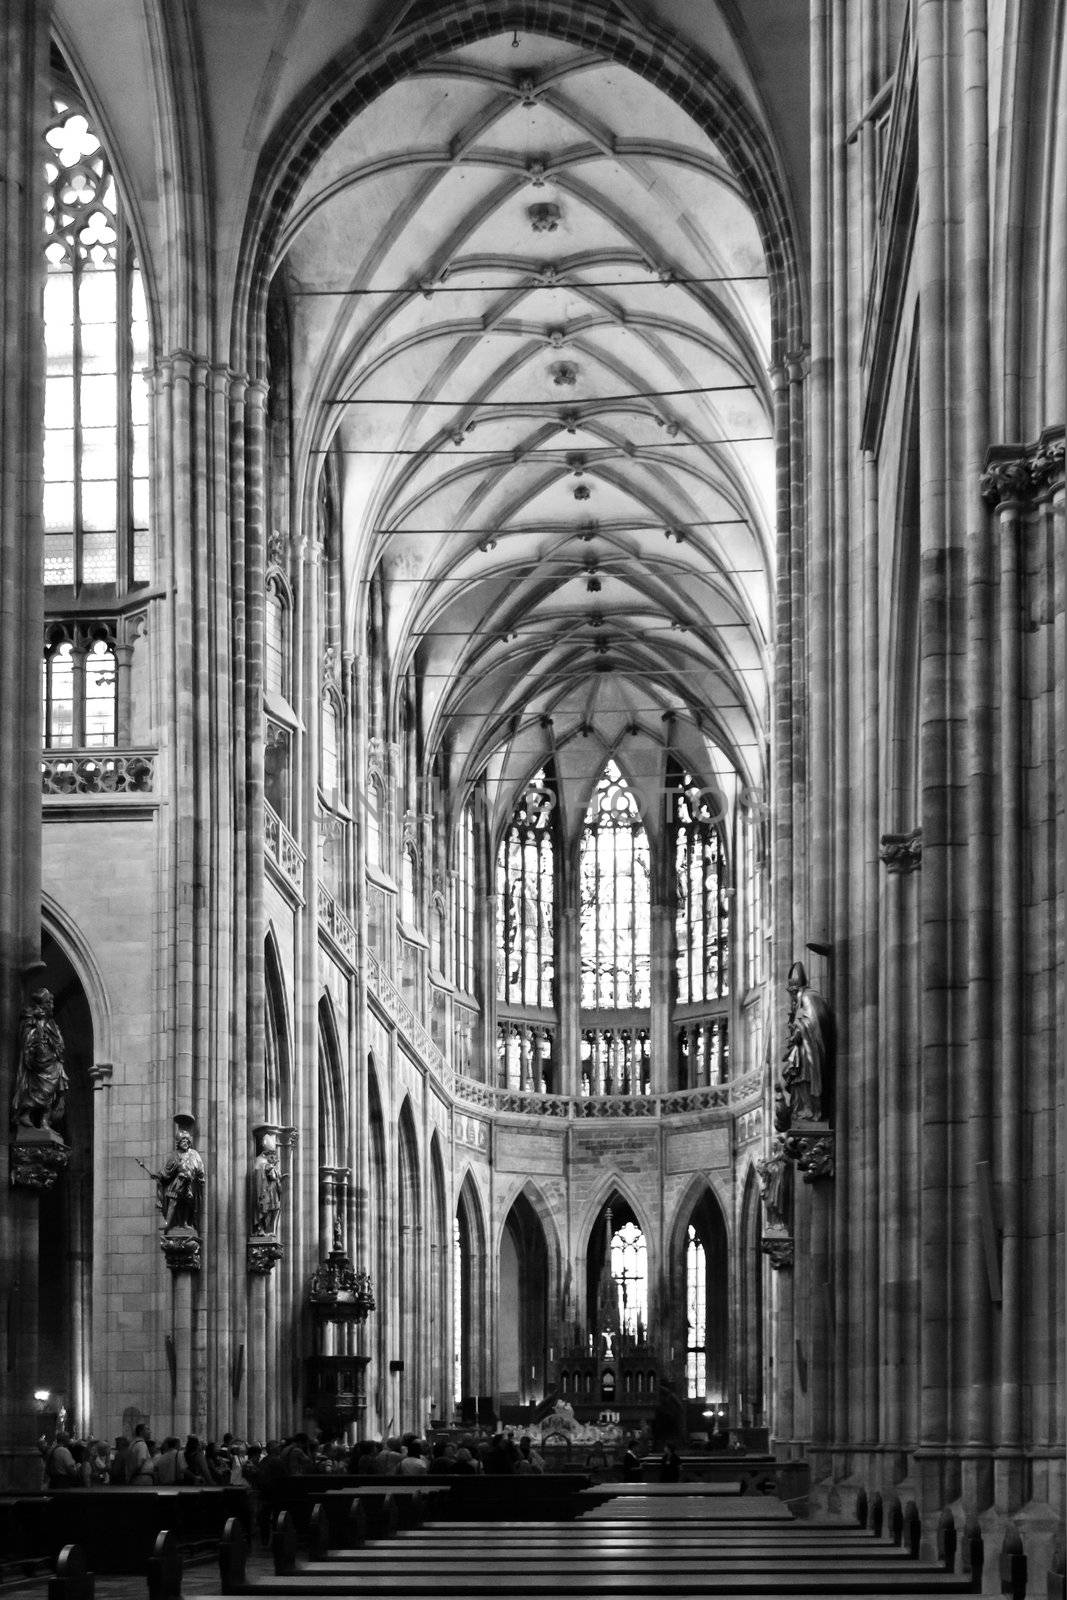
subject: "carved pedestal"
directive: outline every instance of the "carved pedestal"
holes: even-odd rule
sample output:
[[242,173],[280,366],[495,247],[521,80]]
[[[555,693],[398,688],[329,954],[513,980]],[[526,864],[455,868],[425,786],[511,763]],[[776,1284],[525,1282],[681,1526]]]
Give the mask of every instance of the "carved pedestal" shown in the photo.
[[12,1187],[24,1187],[37,1190],[46,1190],[53,1187],[59,1175],[69,1163],[71,1149],[54,1130],[46,1127],[38,1128],[20,1126],[10,1147],[10,1183]]
[[279,1240],[275,1235],[253,1234],[248,1238],[247,1253],[247,1271],[253,1275],[268,1276],[273,1270],[275,1265],[283,1257],[283,1250]]
[[769,1224],[761,1236],[761,1251],[769,1258],[772,1268],[776,1270],[793,1267],[794,1261],[794,1241],[784,1226]]
[[161,1234],[161,1248],[168,1267],[174,1272],[186,1271],[197,1272],[201,1270],[201,1242],[199,1233],[195,1229],[179,1227]]
[[806,1182],[834,1177],[834,1133],[829,1124],[812,1122],[795,1122],[786,1134],[784,1142],[785,1153],[796,1165]]

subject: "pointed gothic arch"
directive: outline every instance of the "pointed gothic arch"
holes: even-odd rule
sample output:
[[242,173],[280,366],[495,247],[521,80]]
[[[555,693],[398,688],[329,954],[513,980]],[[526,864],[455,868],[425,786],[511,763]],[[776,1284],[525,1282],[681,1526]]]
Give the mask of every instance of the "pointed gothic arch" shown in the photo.
[[628,1279],[628,1286],[624,1292],[628,1296],[627,1317],[647,1328],[655,1314],[657,1259],[654,1237],[642,1213],[616,1175],[601,1186],[599,1202],[587,1212],[588,1226],[580,1236],[583,1240],[580,1258],[584,1263],[586,1321],[589,1332],[600,1332],[595,1326],[600,1286],[611,1239],[625,1229],[635,1230],[643,1246],[643,1261],[639,1281]]
[[372,1360],[374,1419],[368,1417],[368,1427],[384,1428],[388,1414],[388,1372],[389,1352],[387,1343],[393,1282],[390,1259],[389,1198],[392,1188],[389,1179],[388,1153],[379,1081],[379,1071],[375,1056],[371,1051],[367,1061],[368,1171],[368,1263],[378,1310],[369,1322]]
[[489,1330],[488,1309],[488,1268],[485,1219],[482,1199],[469,1163],[462,1177],[457,1196],[453,1233],[454,1381],[454,1402],[461,1415],[472,1418],[476,1413],[477,1397],[487,1391],[486,1334]]
[[452,1235],[447,1204],[445,1167],[439,1133],[435,1128],[430,1142],[429,1165],[429,1247],[428,1308],[429,1360],[428,1389],[433,1420],[450,1420],[451,1412],[449,1393],[450,1374],[449,1353],[451,1239]]
[[277,937],[273,926],[269,924],[264,943],[264,1051],[262,1092],[265,1121],[288,1126],[292,1119],[292,1053],[285,978]]
[[738,1236],[738,1336],[739,1340],[737,1372],[741,1406],[740,1423],[745,1426],[758,1427],[763,1426],[766,1403],[764,1375],[764,1259],[760,1246],[762,1218],[759,1187],[754,1165],[750,1161],[745,1179]]
[[498,1248],[497,1378],[501,1404],[528,1404],[543,1399],[547,1380],[549,1311],[552,1292],[552,1253],[545,1225],[544,1211],[530,1197],[537,1194],[533,1185],[523,1185],[508,1209],[500,1230]]
[[419,1398],[423,1391],[424,1380],[421,1373],[419,1333],[426,1300],[423,1258],[422,1179],[418,1140],[410,1097],[405,1096],[397,1121],[397,1295],[396,1352],[390,1356],[390,1364],[398,1362],[393,1424],[397,1429],[422,1427],[426,1419],[419,1414]]
[[723,1204],[710,1182],[699,1177],[690,1185],[677,1211],[671,1232],[668,1270],[673,1311],[672,1338],[687,1353],[686,1386],[690,1402],[708,1402],[716,1406],[728,1405],[737,1387],[732,1382],[730,1254],[729,1230]]

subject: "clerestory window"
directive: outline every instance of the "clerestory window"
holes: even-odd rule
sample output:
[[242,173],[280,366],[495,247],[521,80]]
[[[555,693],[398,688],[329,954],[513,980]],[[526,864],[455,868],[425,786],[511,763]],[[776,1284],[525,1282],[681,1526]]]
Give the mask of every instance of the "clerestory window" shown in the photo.
[[150,578],[148,390],[143,371],[150,361],[149,325],[143,283],[111,168],[86,107],[60,57],[54,52],[52,115],[44,134],[46,183],[44,324],[46,357],[44,481],[44,579],[46,587],[71,589],[107,585],[120,594]]
[[498,998],[504,1002],[539,1007],[552,1006],[555,970],[554,950],[555,796],[543,770],[528,784],[517,805],[499,850],[497,872],[502,935],[498,980]]
[[729,882],[721,830],[706,793],[688,772],[675,795],[676,813],[674,830],[678,1001],[683,1004],[721,999],[729,995]]
[[580,852],[580,893],[581,1003],[585,1009],[645,1008],[650,1004],[651,952],[650,856],[648,838],[633,794],[614,761],[609,762],[591,798],[585,819]]

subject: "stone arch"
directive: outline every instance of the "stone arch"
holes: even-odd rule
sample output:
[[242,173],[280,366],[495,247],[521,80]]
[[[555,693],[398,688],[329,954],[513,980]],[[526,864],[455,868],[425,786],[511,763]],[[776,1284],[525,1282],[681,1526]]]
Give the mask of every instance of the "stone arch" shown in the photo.
[[107,989],[94,956],[91,944],[70,914],[45,890],[42,894],[42,928],[64,951],[81,984],[90,1010],[92,1025],[94,1064],[106,1069],[113,1064],[111,1004]]
[[458,1391],[455,1397],[465,1418],[473,1420],[476,1415],[477,1397],[487,1392],[486,1339],[483,1335],[489,1332],[487,1230],[483,1203],[471,1165],[467,1163],[458,1189],[455,1207],[457,1259],[453,1266],[459,1280],[455,1303],[458,1308],[459,1329],[452,1329],[457,1351],[455,1368]]
[[507,1403],[524,1405],[542,1400],[547,1384],[548,1365],[547,1352],[554,1278],[554,1256],[548,1228],[554,1233],[546,1206],[535,1185],[528,1181],[519,1188],[502,1219],[497,1241],[498,1281],[497,1350],[497,1384],[502,1406]]
[[[705,1398],[716,1406],[728,1405],[736,1387],[732,1382],[733,1351],[730,1231],[725,1208],[713,1184],[704,1175],[697,1175],[688,1185],[671,1226],[668,1265],[672,1314],[671,1337],[678,1348],[686,1352],[686,1394],[690,1403],[699,1402],[702,1411]],[[690,1317],[688,1263],[690,1227],[704,1254],[704,1298],[695,1315],[703,1314],[703,1382],[694,1387],[694,1369],[702,1365],[688,1354],[695,1343]]]
[[631,1217],[645,1238],[648,1309],[647,1322],[651,1322],[655,1314],[660,1257],[655,1233],[649,1225],[645,1209],[633,1196],[628,1187],[617,1174],[611,1174],[599,1187],[596,1198],[589,1203],[577,1228],[579,1279],[584,1289],[586,1322],[592,1324],[597,1300],[597,1286],[606,1248],[604,1229],[608,1207],[612,1210],[613,1228]]
[[397,1119],[396,1256],[397,1320],[394,1341],[396,1348],[389,1360],[398,1380],[394,1392],[393,1427],[422,1429],[426,1420],[418,1414],[419,1398],[426,1390],[420,1359],[420,1330],[426,1303],[423,1239],[422,1177],[418,1140],[410,1096],[405,1096]]
[[292,1036],[284,969],[274,924],[269,923],[264,943],[264,1026],[263,1109],[266,1120],[288,1126],[292,1119]]
[[428,1274],[429,1390],[433,1421],[449,1421],[451,1414],[449,1399],[450,1304],[452,1227],[448,1208],[445,1168],[439,1132],[435,1129],[430,1139],[429,1166],[429,1270]]
[[367,1261],[373,1284],[377,1308],[368,1325],[375,1387],[372,1397],[376,1418],[368,1420],[368,1432],[373,1425],[383,1429],[387,1418],[390,1312],[394,1278],[391,1268],[389,1195],[392,1191],[388,1149],[376,1057],[373,1051],[368,1054],[367,1069],[368,1174]]
[[749,1160],[744,1180],[737,1244],[737,1272],[738,1316],[737,1388],[740,1394],[741,1414],[737,1421],[743,1426],[758,1427],[763,1425],[765,1408],[764,1373],[764,1274],[761,1248],[762,1216],[759,1188],[754,1162]]
[[109,1124],[106,1101],[98,1107],[95,1089],[108,1096],[112,1064],[99,1059],[95,1022],[99,1016],[110,1041],[110,1015],[101,975],[74,922],[47,897],[42,913],[41,968],[33,977],[33,988],[45,987],[53,994],[54,1018],[63,1037],[68,1084],[65,1117],[58,1127],[70,1146],[69,1162],[60,1180],[40,1193],[35,1209],[38,1232],[37,1315],[39,1370],[48,1376],[51,1410],[67,1409],[67,1425],[89,1434],[93,1410],[91,1322],[95,1269],[94,1232],[96,1165],[99,1156],[96,1126],[103,1132]]

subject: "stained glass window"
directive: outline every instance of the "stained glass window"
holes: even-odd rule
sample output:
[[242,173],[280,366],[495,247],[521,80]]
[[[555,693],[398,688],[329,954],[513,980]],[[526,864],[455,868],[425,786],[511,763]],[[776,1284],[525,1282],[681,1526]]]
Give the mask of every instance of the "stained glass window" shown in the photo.
[[611,1274],[618,1291],[621,1329],[623,1333],[636,1338],[647,1326],[647,1250],[643,1233],[631,1220],[613,1232],[610,1245]]
[[704,1398],[707,1389],[706,1360],[707,1280],[705,1248],[694,1226],[690,1224],[688,1228],[686,1254],[687,1318],[687,1390],[689,1398]]
[[465,1262],[465,1252],[459,1219],[457,1215],[453,1220],[453,1389],[455,1409],[459,1411],[463,1393],[463,1366],[464,1332],[463,1313]]
[[474,799],[470,799],[463,808],[456,841],[455,911],[455,954],[456,984],[470,994],[474,988],[474,927],[476,882]]
[[276,572],[268,575],[266,585],[264,688],[283,700],[289,699],[289,635],[290,607],[287,589]]
[[128,227],[124,223],[111,167],[69,76],[61,71],[52,98],[52,117],[45,132],[46,216],[44,317],[46,357],[44,491],[46,586],[116,585],[121,589],[149,579],[148,393],[143,371],[150,361],[148,316],[142,280]]
[[68,626],[57,623],[50,629],[42,664],[43,741],[45,748],[114,748],[117,742],[117,665],[113,634],[105,624]]
[[585,819],[580,856],[580,894],[581,1004],[585,1009],[647,1007],[650,1002],[651,948],[650,921],[650,861],[648,840],[635,798],[615,762],[610,760],[590,802]]
[[418,919],[418,861],[414,846],[409,843],[404,846],[401,861],[401,884],[400,895],[401,919],[410,926],[416,926]]
[[339,699],[331,689],[327,688],[321,695],[321,785],[328,802],[335,807],[342,795],[341,740],[341,709]]
[[498,853],[497,879],[501,924],[497,998],[508,1003],[546,1007],[553,1005],[554,949],[555,796],[543,770],[527,787],[516,806]]
[[762,874],[763,868],[763,821],[756,810],[746,810],[742,816],[742,831],[744,855],[744,925],[745,947],[745,983],[749,987],[759,984],[763,978]]
[[706,797],[691,775],[686,774],[676,795],[675,840],[677,969],[679,1002],[683,1004],[725,998],[729,993],[729,902],[726,892],[729,883],[721,833]]

